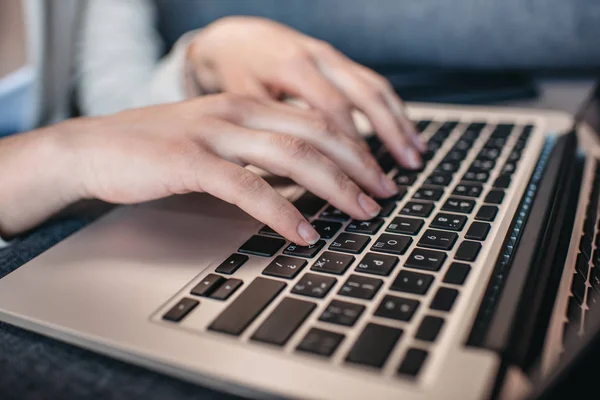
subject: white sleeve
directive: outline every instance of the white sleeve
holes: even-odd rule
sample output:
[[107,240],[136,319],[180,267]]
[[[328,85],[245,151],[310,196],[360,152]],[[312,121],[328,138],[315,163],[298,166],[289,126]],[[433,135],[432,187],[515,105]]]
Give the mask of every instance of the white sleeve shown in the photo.
[[176,43],[171,52],[161,59],[163,43],[156,29],[156,10],[152,0],[90,0],[83,18],[81,40],[79,44],[77,61],[79,86],[78,97],[82,112],[87,115],[106,115],[130,108],[180,101],[198,94],[187,70],[185,55],[188,43],[194,32],[187,33]]

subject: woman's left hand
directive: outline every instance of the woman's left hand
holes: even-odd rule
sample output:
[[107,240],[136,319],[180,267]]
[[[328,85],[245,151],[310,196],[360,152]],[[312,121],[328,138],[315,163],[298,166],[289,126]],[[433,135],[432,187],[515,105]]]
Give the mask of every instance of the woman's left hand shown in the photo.
[[187,57],[194,70],[201,89],[208,93],[223,91],[260,98],[280,98],[285,95],[301,98],[313,108],[319,110],[344,132],[358,141],[362,141],[353,121],[352,112],[355,108],[363,112],[380,138],[398,162],[406,168],[417,169],[422,163],[420,155],[425,149],[413,125],[404,113],[404,105],[387,80],[373,71],[351,60],[328,44],[270,20],[252,17],[228,17],[215,22],[199,32],[189,47]]

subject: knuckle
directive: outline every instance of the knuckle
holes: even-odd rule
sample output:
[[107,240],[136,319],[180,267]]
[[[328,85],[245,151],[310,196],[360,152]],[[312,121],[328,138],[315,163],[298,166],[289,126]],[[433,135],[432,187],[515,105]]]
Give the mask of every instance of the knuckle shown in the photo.
[[314,111],[310,117],[309,123],[312,131],[317,132],[321,134],[329,134],[334,135],[338,133],[338,128],[331,118],[324,113],[320,111]]
[[343,193],[344,192],[349,188],[350,188],[352,183],[349,177],[340,170],[339,169],[334,172],[334,182],[335,186],[339,192]]
[[286,59],[293,65],[301,65],[305,63],[311,59],[311,55],[310,55],[309,51],[300,46],[291,46],[287,51]]
[[264,187],[265,183],[262,178],[248,170],[242,168],[239,172],[235,180],[237,184],[238,190],[238,200],[242,200],[246,198],[255,196],[261,192]]
[[247,111],[252,108],[253,102],[250,98],[245,96],[231,93],[224,93],[217,96],[219,103],[220,101],[219,108],[227,118],[231,120],[236,120],[244,116]]
[[292,136],[280,135],[274,135],[274,140],[276,140],[279,147],[286,155],[292,159],[304,159],[309,158],[313,154],[314,150],[310,144],[304,140],[300,138]]

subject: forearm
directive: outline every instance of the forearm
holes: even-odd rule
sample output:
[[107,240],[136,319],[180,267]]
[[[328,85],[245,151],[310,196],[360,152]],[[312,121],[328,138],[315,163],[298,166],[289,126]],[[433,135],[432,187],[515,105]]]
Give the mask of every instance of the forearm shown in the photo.
[[78,122],[72,121],[14,136],[0,140],[0,235],[5,238],[13,237],[38,225],[54,215],[70,204],[80,199],[79,184],[77,180],[76,154],[63,144],[66,131],[76,128]]

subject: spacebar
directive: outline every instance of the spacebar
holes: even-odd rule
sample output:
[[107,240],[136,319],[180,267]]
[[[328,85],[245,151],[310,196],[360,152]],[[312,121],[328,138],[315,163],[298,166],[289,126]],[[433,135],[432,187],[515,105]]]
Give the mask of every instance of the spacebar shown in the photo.
[[212,322],[208,329],[232,335],[240,335],[248,326],[286,286],[284,282],[258,277]]

